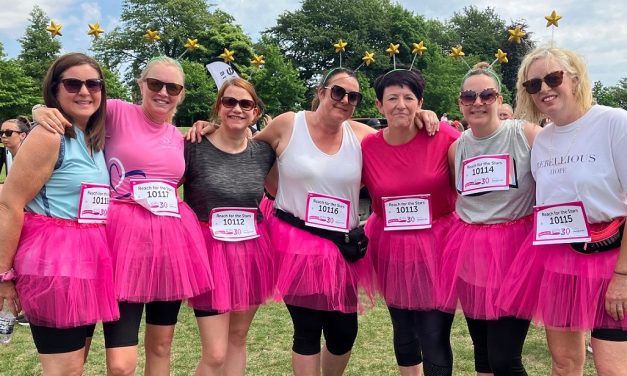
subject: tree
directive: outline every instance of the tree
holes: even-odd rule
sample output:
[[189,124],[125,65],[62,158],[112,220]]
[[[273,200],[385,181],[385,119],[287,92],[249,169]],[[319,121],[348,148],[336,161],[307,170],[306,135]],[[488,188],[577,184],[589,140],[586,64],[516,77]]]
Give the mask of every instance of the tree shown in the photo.
[[612,88],[604,86],[600,81],[596,81],[593,86],[592,93],[593,97],[597,104],[609,106],[614,107],[618,107],[618,104],[615,98],[613,97]]
[[[480,60],[491,62],[494,58],[494,54],[501,44],[505,27],[505,21],[501,19],[499,15],[495,13],[494,9],[489,7],[481,11],[475,6],[469,6],[463,8],[462,12],[455,12],[452,18],[448,21],[447,26],[456,38],[455,45],[461,44],[466,54],[471,54],[479,57]],[[447,50],[454,46],[454,45],[447,46],[442,46]]]
[[259,96],[264,102],[265,106],[265,112],[274,116],[287,111],[297,111],[301,109],[305,99],[306,87],[299,77],[298,72],[291,62],[285,60],[278,47],[267,37],[262,37],[261,41],[255,45],[255,52],[264,56],[265,64],[262,69],[254,67],[248,69],[251,75],[251,81],[254,85]]
[[30,118],[31,107],[37,103],[41,103],[42,99],[38,87],[38,83],[30,77],[26,75],[18,61],[12,60],[5,60],[5,55],[3,46],[0,42],[0,122],[10,118],[14,118],[19,115],[28,115]]
[[615,101],[616,101],[616,106],[627,110],[627,77],[620,80],[618,85],[612,88],[611,91]]
[[194,121],[207,119],[215,102],[217,95],[217,91],[215,86],[208,76],[205,67],[197,62],[183,61],[182,64],[185,74],[185,100],[179,106],[175,118],[175,124],[182,126],[191,126]]
[[46,30],[50,20],[44,12],[39,6],[35,5],[30,14],[30,24],[26,29],[24,36],[19,40],[22,49],[18,57],[24,72],[34,80],[41,88],[41,83],[49,67],[58,56],[61,49],[61,43],[50,35]]

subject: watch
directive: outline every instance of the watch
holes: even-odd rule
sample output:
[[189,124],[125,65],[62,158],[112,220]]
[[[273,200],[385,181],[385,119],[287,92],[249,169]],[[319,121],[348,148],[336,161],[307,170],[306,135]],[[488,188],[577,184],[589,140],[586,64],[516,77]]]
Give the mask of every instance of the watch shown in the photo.
[[0,273],[0,282],[2,282],[13,281],[16,277],[15,270],[12,268],[2,273]]

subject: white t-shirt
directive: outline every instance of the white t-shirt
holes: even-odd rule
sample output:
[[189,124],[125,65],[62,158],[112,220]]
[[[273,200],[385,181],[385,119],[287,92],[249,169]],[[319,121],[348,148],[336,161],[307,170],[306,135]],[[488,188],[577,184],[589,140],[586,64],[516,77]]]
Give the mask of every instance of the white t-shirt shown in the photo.
[[6,147],[5,149],[6,157],[5,161],[6,165],[6,173],[8,174],[9,171],[12,165],[12,159],[13,159],[12,155]]
[[573,123],[563,126],[548,125],[536,136],[531,155],[531,169],[536,182],[536,197],[537,205],[544,205],[580,201],[584,204],[589,223],[607,222],[615,218],[627,216],[627,110],[595,105],[585,114]]

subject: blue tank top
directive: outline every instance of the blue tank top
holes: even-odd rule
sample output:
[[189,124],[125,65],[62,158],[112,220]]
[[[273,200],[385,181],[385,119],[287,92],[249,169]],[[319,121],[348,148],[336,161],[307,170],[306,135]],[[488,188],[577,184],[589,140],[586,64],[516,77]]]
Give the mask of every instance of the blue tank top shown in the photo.
[[33,200],[27,204],[26,210],[38,214],[58,218],[76,220],[77,218],[81,187],[81,183],[109,184],[109,178],[103,151],[90,153],[85,141],[84,133],[75,126],[76,138],[62,137],[58,159],[51,176]]

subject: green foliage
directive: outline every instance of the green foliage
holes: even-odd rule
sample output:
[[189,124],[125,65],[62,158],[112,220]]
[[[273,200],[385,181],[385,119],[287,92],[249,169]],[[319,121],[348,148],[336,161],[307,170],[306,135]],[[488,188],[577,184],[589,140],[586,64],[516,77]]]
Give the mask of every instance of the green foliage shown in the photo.
[[34,104],[43,102],[39,92],[39,84],[25,73],[19,61],[13,60],[5,60],[4,48],[0,43],[0,122],[10,118],[14,118],[19,115],[25,115],[30,117],[31,108]]
[[302,104],[305,99],[306,88],[303,82],[299,78],[297,70],[291,62],[285,60],[278,47],[273,43],[267,37],[263,37],[261,41],[255,45],[255,51],[259,54],[264,56],[265,64],[262,68],[251,67],[248,70],[251,76],[251,81],[255,86],[257,93],[265,105],[265,112],[273,116],[289,111],[297,111],[302,109]]
[[[478,56],[480,60],[491,62],[494,58],[494,54],[501,44],[505,27],[505,21],[501,19],[499,15],[495,13],[494,8],[488,7],[484,10],[480,10],[475,6],[469,6],[463,8],[462,12],[455,12],[452,18],[448,21],[447,26],[456,38],[456,44],[461,44],[465,53]],[[443,46],[450,48],[451,46]]]
[[130,92],[127,86],[122,83],[118,75],[115,71],[108,68],[105,65],[101,64],[102,71],[106,86],[107,94],[108,99],[121,99],[127,101],[131,100]]
[[179,106],[175,118],[175,124],[183,126],[191,126],[195,120],[207,120],[217,96],[216,87],[208,75],[205,67],[201,64],[184,60],[182,64],[185,74],[185,100]]
[[606,87],[599,81],[595,82],[592,90],[594,98],[598,104],[613,107],[622,108],[627,110],[627,76],[619,81],[618,85],[610,87]]
[[24,73],[30,77],[41,87],[41,83],[49,67],[58,56],[61,49],[61,43],[50,35],[46,30],[46,28],[50,22],[49,18],[39,6],[35,5],[30,14],[30,24],[26,29],[24,36],[19,40],[22,49],[18,57]]

